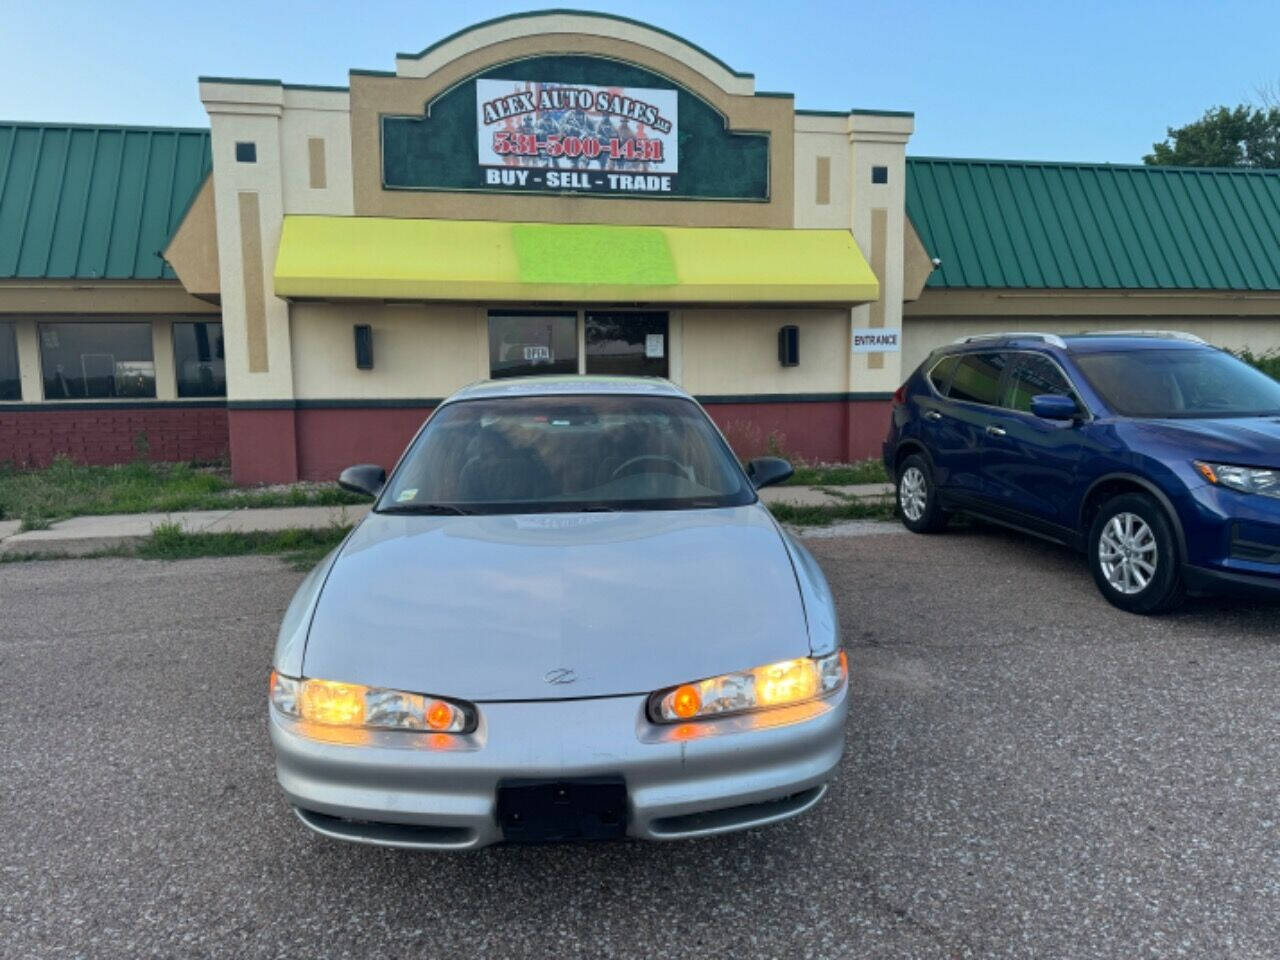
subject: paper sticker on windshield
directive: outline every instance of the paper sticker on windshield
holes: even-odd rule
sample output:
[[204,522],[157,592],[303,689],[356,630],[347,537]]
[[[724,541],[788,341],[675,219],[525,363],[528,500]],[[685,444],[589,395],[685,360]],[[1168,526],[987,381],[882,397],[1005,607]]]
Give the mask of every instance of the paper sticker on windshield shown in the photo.
[[400,492],[396,497],[397,502],[404,502],[412,500],[415,498],[418,492],[418,488],[409,488]]

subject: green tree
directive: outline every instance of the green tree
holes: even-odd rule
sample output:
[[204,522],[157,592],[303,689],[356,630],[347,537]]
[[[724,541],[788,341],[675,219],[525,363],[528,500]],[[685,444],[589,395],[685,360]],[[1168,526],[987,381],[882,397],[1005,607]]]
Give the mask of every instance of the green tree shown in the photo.
[[1207,110],[1202,118],[1184,126],[1168,128],[1166,140],[1153,144],[1153,152],[1142,159],[1149,165],[1221,166],[1226,167],[1280,168],[1280,106],[1256,107],[1241,105],[1234,108],[1220,106]]

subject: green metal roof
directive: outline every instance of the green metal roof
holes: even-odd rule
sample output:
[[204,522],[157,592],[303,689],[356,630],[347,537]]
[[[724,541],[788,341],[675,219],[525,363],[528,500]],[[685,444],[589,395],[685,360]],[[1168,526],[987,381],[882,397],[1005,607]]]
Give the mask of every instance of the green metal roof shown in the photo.
[[941,260],[926,284],[935,288],[1143,289],[1166,290],[1280,290],[1280,170],[1164,167],[912,157],[907,160],[906,204],[908,213],[930,255]]
[[172,279],[175,275],[159,256],[211,168],[209,131],[199,129],[0,123],[0,279],[28,278],[139,279]]

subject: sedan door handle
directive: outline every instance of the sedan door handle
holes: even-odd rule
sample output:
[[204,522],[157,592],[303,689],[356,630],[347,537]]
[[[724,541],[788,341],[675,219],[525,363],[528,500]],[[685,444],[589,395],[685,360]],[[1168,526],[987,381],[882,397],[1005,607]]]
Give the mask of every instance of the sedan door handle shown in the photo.
[[1003,437],[1007,435],[1007,431],[999,426],[993,425],[986,426],[986,433],[991,436],[996,437]]
[[924,414],[925,418],[931,421],[939,421],[943,418],[942,414],[934,410],[927,410]]

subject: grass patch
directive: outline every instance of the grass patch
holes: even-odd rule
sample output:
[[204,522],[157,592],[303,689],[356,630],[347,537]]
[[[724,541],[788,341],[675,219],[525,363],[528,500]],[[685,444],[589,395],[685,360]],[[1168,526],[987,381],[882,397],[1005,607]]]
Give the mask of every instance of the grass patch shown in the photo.
[[163,524],[154,528],[152,535],[135,549],[133,555],[146,559],[168,560],[251,555],[280,555],[297,569],[309,569],[342,541],[352,527],[338,525],[316,529],[291,529],[267,532],[236,532],[188,533],[176,524]]
[[803,506],[784,503],[769,504],[769,509],[779,521],[799,526],[825,526],[835,522],[851,520],[891,520],[895,517],[893,500],[889,498],[882,499],[852,500],[838,505],[807,505]]
[[97,559],[113,557],[136,558],[167,561],[210,557],[258,555],[277,555],[299,571],[307,571],[339,544],[351,529],[351,525],[333,526],[317,529],[292,529],[270,532],[187,533],[177,524],[163,524],[155,527],[151,536],[139,544],[114,546],[84,554],[68,555],[37,553],[0,553],[0,564],[71,559]]
[[888,477],[883,464],[880,460],[870,459],[851,464],[834,464],[802,465],[796,466],[794,475],[784,485],[825,486],[837,486],[888,482]]
[[293,506],[354,504],[368,501],[334,486],[300,487],[278,490],[235,488],[225,469],[195,466],[191,464],[138,462],[116,466],[80,466],[65,458],[58,458],[47,469],[21,470],[0,464],[0,519],[22,518],[25,529],[41,529],[50,523],[73,516]]

